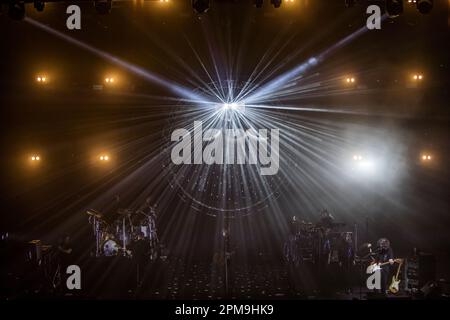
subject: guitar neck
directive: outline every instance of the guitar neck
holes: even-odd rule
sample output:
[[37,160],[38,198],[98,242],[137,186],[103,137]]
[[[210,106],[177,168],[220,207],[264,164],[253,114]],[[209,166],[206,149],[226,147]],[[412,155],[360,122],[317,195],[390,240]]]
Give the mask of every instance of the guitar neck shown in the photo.
[[379,263],[379,266],[383,266],[389,264],[390,263],[388,260],[387,262]]
[[400,269],[402,265],[402,261],[400,262],[399,263],[399,264],[396,274],[395,278],[397,279],[399,275]]
[[[394,263],[399,263],[400,265],[402,264],[402,260],[400,259],[394,259]],[[380,266],[383,266],[388,264],[391,262],[387,261],[385,262],[377,264]]]

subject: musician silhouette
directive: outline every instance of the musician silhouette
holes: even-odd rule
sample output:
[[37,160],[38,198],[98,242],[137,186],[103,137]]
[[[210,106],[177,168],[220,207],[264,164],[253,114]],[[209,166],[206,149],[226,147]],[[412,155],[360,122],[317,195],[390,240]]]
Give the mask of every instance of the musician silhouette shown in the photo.
[[381,272],[381,285],[380,292],[386,295],[388,287],[388,283],[391,272],[391,267],[394,263],[394,256],[393,251],[391,247],[390,242],[387,238],[380,238],[377,242],[377,247],[375,251],[375,254],[373,258],[374,262],[382,264],[383,263],[390,262],[381,266],[380,274]]

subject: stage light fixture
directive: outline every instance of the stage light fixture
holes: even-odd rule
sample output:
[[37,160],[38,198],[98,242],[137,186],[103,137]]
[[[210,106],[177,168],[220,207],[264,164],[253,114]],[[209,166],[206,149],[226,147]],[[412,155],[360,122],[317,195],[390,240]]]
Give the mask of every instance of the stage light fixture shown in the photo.
[[430,13],[433,7],[433,0],[417,0],[416,5],[419,12],[423,14],[427,14]]
[[98,14],[106,14],[110,13],[112,6],[112,0],[98,0],[94,1],[94,6]]
[[45,2],[41,1],[37,1],[35,0],[34,3],[34,8],[39,12],[45,11],[44,10],[45,6]]
[[421,157],[424,162],[427,162],[432,160],[432,155],[430,154],[423,154],[422,157]]
[[256,8],[262,8],[264,1],[265,0],[253,0],[253,3]]
[[388,14],[391,18],[396,17],[403,13],[403,0],[386,0],[386,10]]
[[364,157],[360,154],[354,154],[353,157],[353,162],[350,166],[351,170],[359,177],[361,177],[361,175],[369,177],[375,177],[374,173],[375,174],[377,170],[378,165],[376,160],[365,157]]
[[279,8],[281,6],[282,0],[271,0],[271,4],[276,8]]
[[347,84],[352,84],[356,82],[356,79],[353,77],[347,77],[345,80]]
[[33,155],[30,157],[31,161],[37,162],[35,161],[40,161],[41,159],[39,155]]
[[109,161],[110,157],[107,155],[100,155],[99,157],[100,161]]
[[195,11],[200,14],[205,12],[209,10],[210,6],[210,0],[192,0],[192,6]]
[[43,75],[38,75],[36,78],[36,82],[41,83],[39,84],[44,84],[48,82],[48,80],[47,76]]
[[104,81],[106,82],[104,83],[111,85],[111,84],[115,83],[115,78],[113,77],[106,77]]
[[413,76],[413,80],[415,81],[419,81],[423,80],[423,75],[421,74],[414,74]]
[[222,110],[226,111],[228,110],[232,111],[236,111],[243,112],[245,109],[245,105],[244,103],[236,102],[231,102],[229,103],[223,103],[222,106]]

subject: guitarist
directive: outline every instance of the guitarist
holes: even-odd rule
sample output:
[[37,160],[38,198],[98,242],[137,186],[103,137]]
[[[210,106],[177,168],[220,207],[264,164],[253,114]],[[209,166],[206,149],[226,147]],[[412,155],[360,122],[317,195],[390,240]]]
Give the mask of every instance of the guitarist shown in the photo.
[[388,286],[389,277],[391,273],[391,265],[395,264],[394,258],[393,251],[390,245],[390,241],[386,238],[380,238],[377,242],[377,247],[373,258],[375,263],[383,263],[390,262],[381,266],[381,293],[385,294],[387,292]]

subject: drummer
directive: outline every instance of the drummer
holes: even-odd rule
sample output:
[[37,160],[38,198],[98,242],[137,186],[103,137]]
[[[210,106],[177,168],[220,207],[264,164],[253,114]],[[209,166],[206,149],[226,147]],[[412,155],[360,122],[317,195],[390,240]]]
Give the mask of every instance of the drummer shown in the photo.
[[150,201],[150,198],[147,198],[146,201],[146,208],[143,210],[146,216],[153,216],[154,220],[156,220],[157,214],[156,209],[157,211],[157,204],[152,205]]

